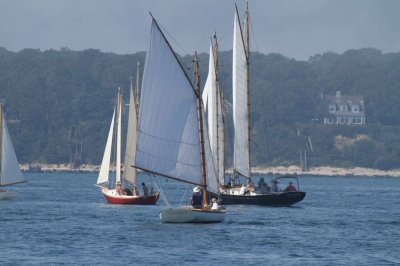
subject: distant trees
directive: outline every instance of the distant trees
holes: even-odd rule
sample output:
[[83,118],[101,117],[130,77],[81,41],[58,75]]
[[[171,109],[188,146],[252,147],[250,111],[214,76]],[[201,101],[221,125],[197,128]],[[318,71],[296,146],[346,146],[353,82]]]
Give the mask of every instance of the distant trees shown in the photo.
[[[309,164],[316,165],[361,166],[388,169],[400,167],[400,53],[383,54],[377,49],[358,49],[339,54],[329,52],[311,57],[308,61],[299,61],[276,54],[251,53],[251,112],[253,165],[282,165],[299,164],[300,150],[306,150],[309,156]],[[128,99],[129,78],[134,75],[137,61],[144,65],[145,53],[141,52],[131,55],[119,55],[92,49],[77,52],[67,49],[42,51],[34,49],[26,49],[16,53],[0,47],[0,98],[5,98],[8,117],[14,121],[9,126],[19,160],[23,162],[68,162],[75,152],[75,144],[77,140],[82,148],[82,162],[99,163],[103,152],[117,88],[122,87],[125,101]],[[327,126],[321,124],[325,110],[321,103],[321,95],[334,94],[338,90],[347,95],[363,95],[365,99],[367,127]],[[232,102],[231,52],[220,52],[220,83],[228,102]],[[226,105],[226,147],[227,165],[231,165],[232,149],[232,110]],[[358,134],[363,134],[369,137],[339,150],[335,145],[335,137],[339,135],[354,138]],[[207,76],[208,56],[203,53],[200,57],[200,75],[203,85]],[[192,56],[181,56],[183,65],[191,76]],[[312,143],[312,150],[309,143],[310,139]]]

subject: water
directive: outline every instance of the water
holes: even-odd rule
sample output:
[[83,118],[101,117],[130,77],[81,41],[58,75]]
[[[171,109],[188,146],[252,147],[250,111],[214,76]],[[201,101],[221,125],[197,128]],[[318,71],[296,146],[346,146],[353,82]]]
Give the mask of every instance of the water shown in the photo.
[[[26,174],[29,182],[15,187],[19,194],[14,201],[0,201],[0,265],[42,265],[47,264],[86,265],[120,265],[124,264],[143,265],[157,264],[170,265],[275,265],[400,265],[400,179],[388,178],[346,177],[300,177],[301,188],[308,193],[303,201],[291,208],[278,208],[251,206],[228,206],[228,213],[224,222],[219,224],[162,224],[159,220],[159,210],[166,206],[162,200],[155,206],[122,206],[106,204],[99,190],[94,185],[97,174],[46,173],[42,174]],[[168,197],[179,201],[187,186],[181,185],[177,190],[175,182],[159,179],[157,184],[164,189]]]

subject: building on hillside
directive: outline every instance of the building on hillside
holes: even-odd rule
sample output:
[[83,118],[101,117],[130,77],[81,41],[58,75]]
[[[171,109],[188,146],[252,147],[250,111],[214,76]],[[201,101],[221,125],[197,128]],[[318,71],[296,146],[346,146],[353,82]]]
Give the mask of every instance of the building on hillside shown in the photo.
[[336,91],[336,95],[327,95],[324,100],[325,100],[328,115],[324,119],[324,124],[334,124],[359,125],[365,125],[365,119],[364,96],[342,96],[340,91]]

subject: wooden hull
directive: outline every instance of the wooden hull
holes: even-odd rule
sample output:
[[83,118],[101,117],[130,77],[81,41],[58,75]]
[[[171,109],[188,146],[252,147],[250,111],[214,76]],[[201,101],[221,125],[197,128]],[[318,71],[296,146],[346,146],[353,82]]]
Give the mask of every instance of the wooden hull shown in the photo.
[[16,198],[16,192],[14,191],[0,190],[0,200],[11,200]]
[[116,204],[137,205],[152,205],[156,204],[156,203],[159,198],[159,192],[157,192],[151,195],[147,196],[140,195],[140,196],[118,195],[115,190],[115,189],[110,190],[106,189],[102,189],[102,192],[108,204]]
[[173,208],[160,211],[160,218],[161,222],[168,223],[216,223],[221,222],[225,219],[226,212],[225,210],[213,211],[209,211],[197,209],[190,207],[184,207],[180,208]]
[[234,195],[222,193],[220,195],[221,203],[225,205],[239,204],[256,205],[272,206],[277,207],[291,206],[303,200],[306,194],[305,192],[279,192],[275,193],[267,194],[245,195]]

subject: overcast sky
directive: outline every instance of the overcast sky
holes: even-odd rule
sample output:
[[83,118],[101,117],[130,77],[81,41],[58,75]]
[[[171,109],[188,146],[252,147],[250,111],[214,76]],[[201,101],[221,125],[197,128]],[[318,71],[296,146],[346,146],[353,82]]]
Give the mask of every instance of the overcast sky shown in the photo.
[[[219,37],[221,50],[231,50],[232,46],[234,3],[237,2],[239,13],[243,14],[244,0],[102,0],[0,0],[0,46],[13,51],[18,51],[24,48],[57,49],[67,47],[72,50],[81,50],[91,48],[122,54],[146,50],[149,37],[150,19],[148,12],[151,11],[159,23],[167,32],[167,36],[176,51],[181,54],[193,53],[196,48],[199,52],[208,52],[210,36],[216,31]],[[386,52],[400,52],[400,1],[396,0],[249,0],[249,6],[252,25],[251,48],[264,53],[278,53],[301,60],[307,60],[310,56],[328,51],[340,53],[353,48],[373,47]]]

